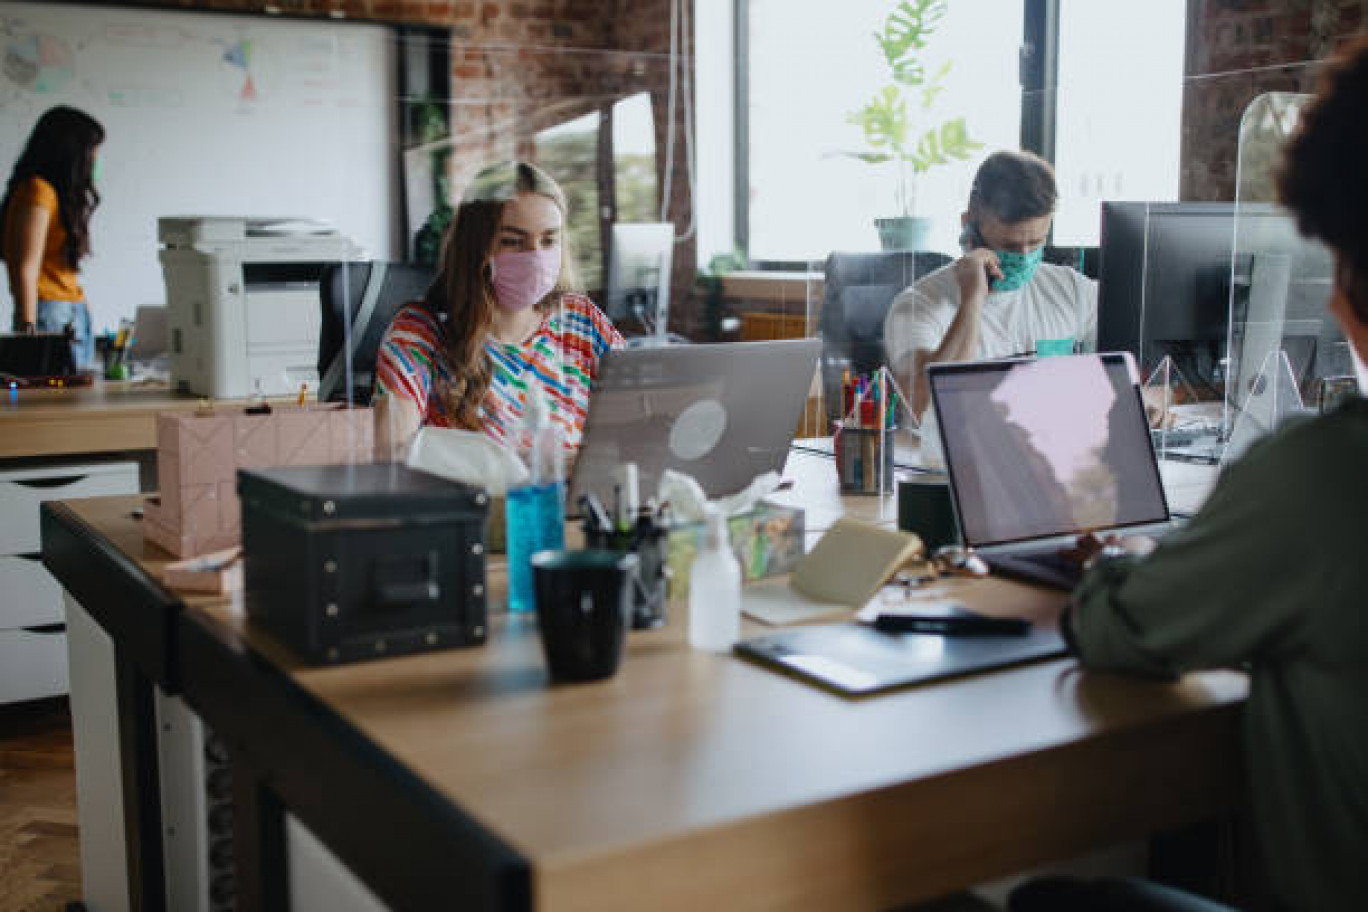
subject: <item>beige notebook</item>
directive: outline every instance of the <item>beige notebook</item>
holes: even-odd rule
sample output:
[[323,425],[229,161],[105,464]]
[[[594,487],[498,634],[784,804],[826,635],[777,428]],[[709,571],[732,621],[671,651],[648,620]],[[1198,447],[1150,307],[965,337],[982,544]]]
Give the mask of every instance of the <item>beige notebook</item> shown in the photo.
[[798,564],[790,579],[790,586],[800,594],[816,602],[831,603],[858,608],[866,604],[899,568],[923,554],[921,539],[912,533],[882,528],[857,520],[842,518],[832,525],[812,549]]

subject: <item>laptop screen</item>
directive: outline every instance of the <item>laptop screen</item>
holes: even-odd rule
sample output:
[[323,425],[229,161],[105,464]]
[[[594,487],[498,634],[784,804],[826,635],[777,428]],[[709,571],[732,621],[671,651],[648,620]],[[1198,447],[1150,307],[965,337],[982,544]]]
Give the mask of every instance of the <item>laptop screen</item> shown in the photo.
[[736,493],[766,471],[781,471],[814,378],[821,344],[818,338],[613,350],[604,357],[596,377],[582,443],[574,465],[567,504],[574,510],[582,494],[593,493],[606,504],[613,503],[615,467],[628,462],[637,464],[642,499],[655,493],[663,471],[670,468],[693,477],[711,499]]
[[979,546],[1166,521],[1169,516],[1134,367],[1129,354],[1107,354],[1025,360],[936,365],[930,368],[931,387],[961,528],[967,545]]

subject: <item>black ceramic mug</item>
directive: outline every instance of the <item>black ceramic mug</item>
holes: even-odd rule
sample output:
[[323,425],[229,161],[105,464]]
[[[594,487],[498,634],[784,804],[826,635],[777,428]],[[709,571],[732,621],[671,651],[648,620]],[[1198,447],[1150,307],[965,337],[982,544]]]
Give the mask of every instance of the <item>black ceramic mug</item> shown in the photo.
[[912,532],[920,537],[928,555],[944,545],[957,544],[961,542],[947,481],[938,480],[900,480],[897,487],[898,501],[897,525],[900,530]]
[[611,677],[619,666],[632,610],[632,587],[638,560],[635,554],[606,550],[554,550],[538,552],[532,558],[537,620],[546,662],[552,678],[562,681],[588,681]]

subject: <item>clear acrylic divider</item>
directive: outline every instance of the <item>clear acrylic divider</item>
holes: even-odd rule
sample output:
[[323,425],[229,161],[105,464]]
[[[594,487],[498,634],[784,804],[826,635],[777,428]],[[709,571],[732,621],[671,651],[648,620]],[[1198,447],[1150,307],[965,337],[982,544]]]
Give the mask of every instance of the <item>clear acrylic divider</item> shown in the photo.
[[1257,439],[1273,431],[1289,417],[1317,410],[1337,381],[1354,374],[1343,336],[1327,308],[1334,281],[1334,259],[1325,246],[1301,236],[1292,217],[1278,204],[1275,180],[1282,150],[1296,126],[1308,96],[1291,93],[1266,93],[1249,102],[1241,121],[1230,278],[1228,351],[1223,416],[1223,463],[1240,457]]

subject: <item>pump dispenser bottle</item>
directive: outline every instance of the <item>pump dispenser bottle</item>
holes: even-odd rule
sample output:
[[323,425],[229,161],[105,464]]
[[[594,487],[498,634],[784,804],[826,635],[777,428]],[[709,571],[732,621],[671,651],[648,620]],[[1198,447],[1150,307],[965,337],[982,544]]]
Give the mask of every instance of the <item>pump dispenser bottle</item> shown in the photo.
[[727,516],[710,505],[707,514],[707,532],[704,546],[694,559],[689,579],[689,639],[691,647],[718,652],[729,652],[739,637],[741,600],[741,569],[730,547]]
[[551,419],[545,395],[540,385],[534,381],[530,387],[522,421],[520,442],[527,444],[526,457],[529,479],[527,483],[509,490],[506,496],[506,532],[510,614],[527,614],[535,609],[535,596],[530,558],[540,550],[564,548],[564,490],[561,446],[558,432]]

